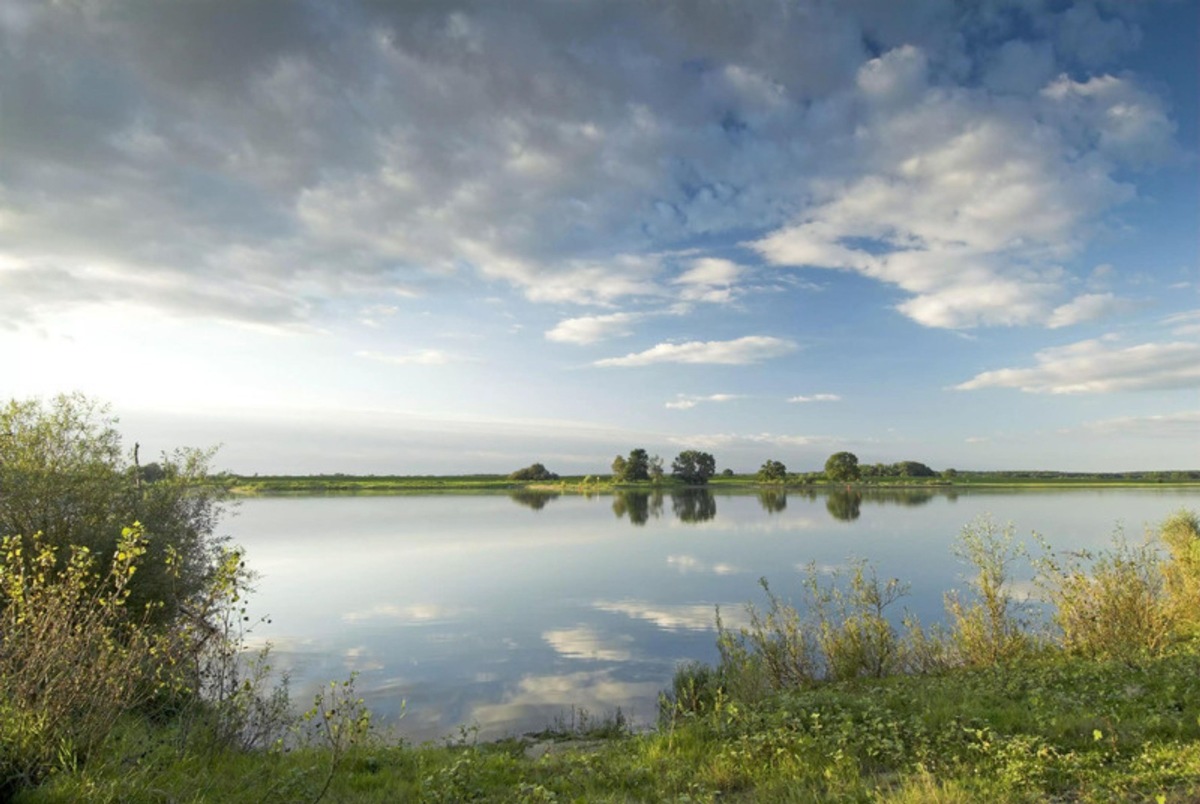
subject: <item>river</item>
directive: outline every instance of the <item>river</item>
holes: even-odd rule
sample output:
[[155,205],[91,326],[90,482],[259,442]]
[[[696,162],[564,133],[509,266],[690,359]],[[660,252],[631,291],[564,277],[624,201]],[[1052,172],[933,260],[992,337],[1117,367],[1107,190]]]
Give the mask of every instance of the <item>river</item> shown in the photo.
[[[1102,549],[1119,528],[1133,540],[1180,508],[1200,509],[1200,489],[1111,489],[991,492],[654,494],[544,496],[529,494],[354,496],[252,498],[241,501],[224,523],[224,531],[247,550],[247,563],[258,575],[250,613],[271,620],[254,626],[251,643],[271,642],[273,668],[289,673],[293,699],[302,705],[317,684],[357,674],[355,686],[379,721],[412,741],[441,738],[466,729],[484,739],[539,729],[584,710],[598,717],[619,709],[636,724],[652,725],[659,692],[668,686],[677,662],[716,659],[714,606],[734,625],[745,618],[745,604],[764,600],[757,581],[764,576],[779,595],[799,599],[801,578],[809,564],[829,577],[855,559],[869,560],[881,578],[900,578],[911,590],[891,611],[897,622],[906,609],[928,623],[942,618],[942,593],[963,586],[964,566],[954,557],[954,542],[964,526],[984,516],[1012,525],[1017,538],[1034,548],[1034,531],[1058,550]],[[1028,573],[1018,572],[1015,589],[1028,590]]]

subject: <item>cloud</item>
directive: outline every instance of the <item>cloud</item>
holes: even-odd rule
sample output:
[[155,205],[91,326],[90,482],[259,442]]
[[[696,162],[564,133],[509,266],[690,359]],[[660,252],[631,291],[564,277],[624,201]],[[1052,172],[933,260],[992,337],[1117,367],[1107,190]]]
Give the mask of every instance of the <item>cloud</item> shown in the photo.
[[826,402],[829,401],[840,401],[841,397],[836,394],[822,393],[805,396],[800,395],[789,398],[787,402],[796,403]]
[[356,352],[356,356],[379,362],[395,365],[418,365],[427,366],[444,365],[457,362],[462,362],[467,359],[436,349],[425,349],[405,354],[392,354],[366,350]]
[[645,351],[615,358],[608,358],[596,361],[594,365],[604,367],[624,367],[643,366],[661,363],[744,365],[757,363],[794,352],[798,347],[794,341],[768,336],[747,336],[729,341],[689,342],[677,344],[661,343]]
[[829,181],[816,187],[815,202],[787,225],[747,244],[774,265],[853,271],[899,288],[909,296],[895,308],[924,327],[955,328],[1041,324],[1060,326],[1113,309],[1117,300],[1091,296],[1056,305],[1065,292],[1067,277],[1060,264],[1080,251],[1092,227],[1108,209],[1133,197],[1133,187],[1117,179],[1118,170],[1162,161],[1171,155],[1174,131],[1160,101],[1125,78],[1104,76],[1081,83],[1060,76],[1038,94],[1016,102],[975,90],[948,91],[927,79],[928,57],[918,49],[904,46],[867,63],[859,71],[857,98],[864,121],[854,140],[862,148],[863,174]]
[[1142,436],[1165,438],[1194,440],[1200,437],[1200,410],[1194,410],[1158,415],[1122,417],[1090,422],[1083,425],[1084,430],[1103,435]]
[[1049,328],[1054,329],[1094,320],[1130,309],[1132,305],[1128,300],[1118,298],[1109,292],[1101,294],[1087,294],[1077,297],[1070,302],[1054,309],[1045,325]]
[[957,390],[976,390],[989,387],[1016,388],[1029,393],[1065,394],[1096,393],[1137,390],[1171,390],[1200,387],[1200,342],[1147,343],[1123,348],[1101,340],[1087,340],[1065,346],[1046,349],[1035,354],[1036,366],[1029,368],[1008,368],[984,372],[957,386]]
[[701,258],[693,261],[691,268],[680,275],[672,283],[681,287],[680,294],[681,300],[690,302],[727,303],[733,300],[736,295],[735,285],[745,271],[743,267],[729,260],[714,258]]
[[1200,336],[1200,310],[1195,310],[1168,316],[1163,322],[1171,328],[1172,335],[1180,336]]
[[835,443],[835,439],[822,436],[780,435],[767,433],[751,434],[719,433],[715,434],[695,434],[686,436],[672,437],[671,441],[676,444],[711,450],[761,445],[795,447],[804,447]]
[[1108,209],[1134,196],[1119,171],[1160,162],[1175,132],[1161,100],[1130,77],[1092,74],[1140,41],[1125,4],[1035,4],[1022,12],[1020,32],[991,4],[869,2],[769,8],[748,15],[735,5],[568,3],[520,13],[491,3],[245,6],[210,2],[148,4],[136,14],[83,13],[70,4],[8,0],[0,17],[0,229],[7,265],[0,273],[0,316],[11,325],[35,322],[68,308],[124,300],[176,314],[290,327],[314,323],[391,294],[428,296],[479,279],[507,284],[537,303],[613,303],[619,300],[672,298],[722,304],[737,298],[741,271],[722,257],[700,253],[683,274],[659,256],[687,244],[749,237],[770,262],[853,270],[896,286],[910,297],[898,309],[924,325],[953,327],[1041,322],[1064,300],[1054,260],[1076,251]]
[[614,313],[605,315],[571,318],[562,320],[552,329],[545,333],[545,337],[551,341],[584,345],[631,334],[633,330],[631,325],[643,316],[636,313]]
[[736,400],[744,397],[744,395],[720,393],[703,396],[697,396],[681,394],[677,396],[676,400],[665,403],[665,407],[669,409],[687,410],[693,408],[697,405],[704,402],[714,402],[718,403]]

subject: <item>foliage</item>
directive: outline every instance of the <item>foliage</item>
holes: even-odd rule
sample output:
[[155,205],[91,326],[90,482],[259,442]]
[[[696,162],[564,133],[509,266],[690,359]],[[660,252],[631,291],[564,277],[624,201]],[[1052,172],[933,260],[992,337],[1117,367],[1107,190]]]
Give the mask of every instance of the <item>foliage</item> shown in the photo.
[[672,475],[685,483],[693,485],[704,485],[715,473],[715,458],[710,454],[705,452],[693,450],[685,450],[676,457],[672,465]]
[[621,482],[626,483],[631,482],[646,481],[650,479],[651,459],[645,449],[636,448],[631,450],[627,458],[618,455],[614,460],[612,465],[614,482]]
[[1034,641],[1025,629],[1027,622],[1018,603],[1011,595],[1012,566],[1027,554],[1023,546],[1015,541],[1011,524],[1002,529],[987,517],[983,517],[963,528],[956,554],[974,569],[975,575],[966,582],[970,596],[965,599],[957,592],[948,592],[945,597],[946,608],[950,619],[950,634],[957,661],[970,666],[983,666],[1011,660],[1029,654],[1034,647]]
[[0,792],[38,783],[53,770],[85,759],[106,737],[122,713],[152,692],[153,676],[152,658],[169,646],[139,626],[139,614],[128,609],[130,585],[147,545],[140,526],[124,529],[109,567],[102,578],[97,574],[97,558],[86,546],[71,549],[60,571],[58,549],[37,535],[29,539],[8,535],[0,545],[0,600],[3,604],[0,642]]
[[[140,521],[148,553],[136,578],[129,579],[129,605],[140,612],[148,608],[154,622],[161,625],[187,614],[194,598],[202,592],[222,547],[214,531],[223,507],[227,478],[210,474],[208,467],[212,452],[184,449],[162,457],[153,472],[144,472],[124,457],[120,437],[107,408],[80,395],[62,395],[46,404],[38,400],[12,401],[0,412],[0,510],[0,535],[39,534],[43,544],[55,548],[61,568],[73,548],[87,548],[103,566],[113,560],[124,526]],[[168,551],[174,564],[168,568]]]
[[828,479],[837,482],[846,482],[858,479],[860,475],[858,457],[852,453],[843,451],[835,453],[828,458],[825,464],[824,470]]
[[1165,521],[1159,530],[1159,539],[1168,552],[1165,561],[1149,539],[1137,545],[1129,544],[1118,531],[1109,549],[1095,554],[1085,551],[1060,558],[1048,553],[1038,561],[1039,583],[1054,610],[1053,620],[1058,627],[1063,648],[1093,658],[1127,660],[1142,653],[1159,654],[1178,638],[1195,636],[1198,614],[1196,603],[1200,596],[1200,531],[1194,514],[1181,511]]
[[529,466],[512,472],[509,476],[510,480],[523,481],[548,481],[560,479],[558,474],[549,471],[541,462],[535,462]]
[[768,483],[777,483],[784,482],[787,477],[787,468],[782,462],[770,459],[767,459],[759,470],[756,477],[759,482]]

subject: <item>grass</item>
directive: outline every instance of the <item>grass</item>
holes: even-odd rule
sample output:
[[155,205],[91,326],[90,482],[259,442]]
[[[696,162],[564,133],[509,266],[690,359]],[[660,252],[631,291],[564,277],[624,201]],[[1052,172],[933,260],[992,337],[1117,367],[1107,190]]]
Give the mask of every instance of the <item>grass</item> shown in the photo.
[[[1188,647],[1131,662],[1099,662],[1059,655],[984,668],[951,670],[941,674],[843,682],[778,694],[750,707],[719,700],[642,735],[615,728],[576,747],[528,758],[526,741],[513,739],[490,743],[457,742],[416,746],[367,742],[346,752],[324,795],[331,801],[995,801],[1193,801],[1200,793],[1199,654]],[[19,802],[312,801],[329,775],[329,751],[314,749],[254,753],[223,749],[179,755],[134,723],[104,758],[22,794]]]

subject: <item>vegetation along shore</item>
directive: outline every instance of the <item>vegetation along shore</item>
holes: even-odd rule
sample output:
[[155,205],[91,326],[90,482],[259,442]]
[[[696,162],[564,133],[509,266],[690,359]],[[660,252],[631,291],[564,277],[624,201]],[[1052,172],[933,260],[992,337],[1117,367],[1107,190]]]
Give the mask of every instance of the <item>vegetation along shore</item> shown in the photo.
[[[413,746],[375,727],[350,678],[335,679],[309,702],[294,702],[272,678],[269,652],[246,652],[244,595],[252,574],[239,551],[216,536],[221,510],[237,480],[208,472],[209,453],[182,450],[145,467],[123,446],[105,409],[79,396],[50,402],[11,402],[0,414],[0,532],[0,799],[22,801],[892,801],[1194,801],[1200,787],[1200,520],[1189,510],[1169,514],[1146,542],[1118,540],[1097,555],[1062,554],[1017,543],[1012,528],[985,518],[966,524],[957,543],[968,581],[962,593],[948,593],[940,626],[892,616],[907,587],[864,562],[831,576],[811,568],[797,589],[777,590],[765,579],[745,627],[727,627],[716,610],[718,662],[682,664],[662,695],[656,724],[629,724],[619,712],[573,712],[538,733],[479,743],[469,727],[439,742]],[[1011,580],[1026,561],[1037,577],[1037,606],[1015,597]],[[693,454],[692,470],[708,464]]]

